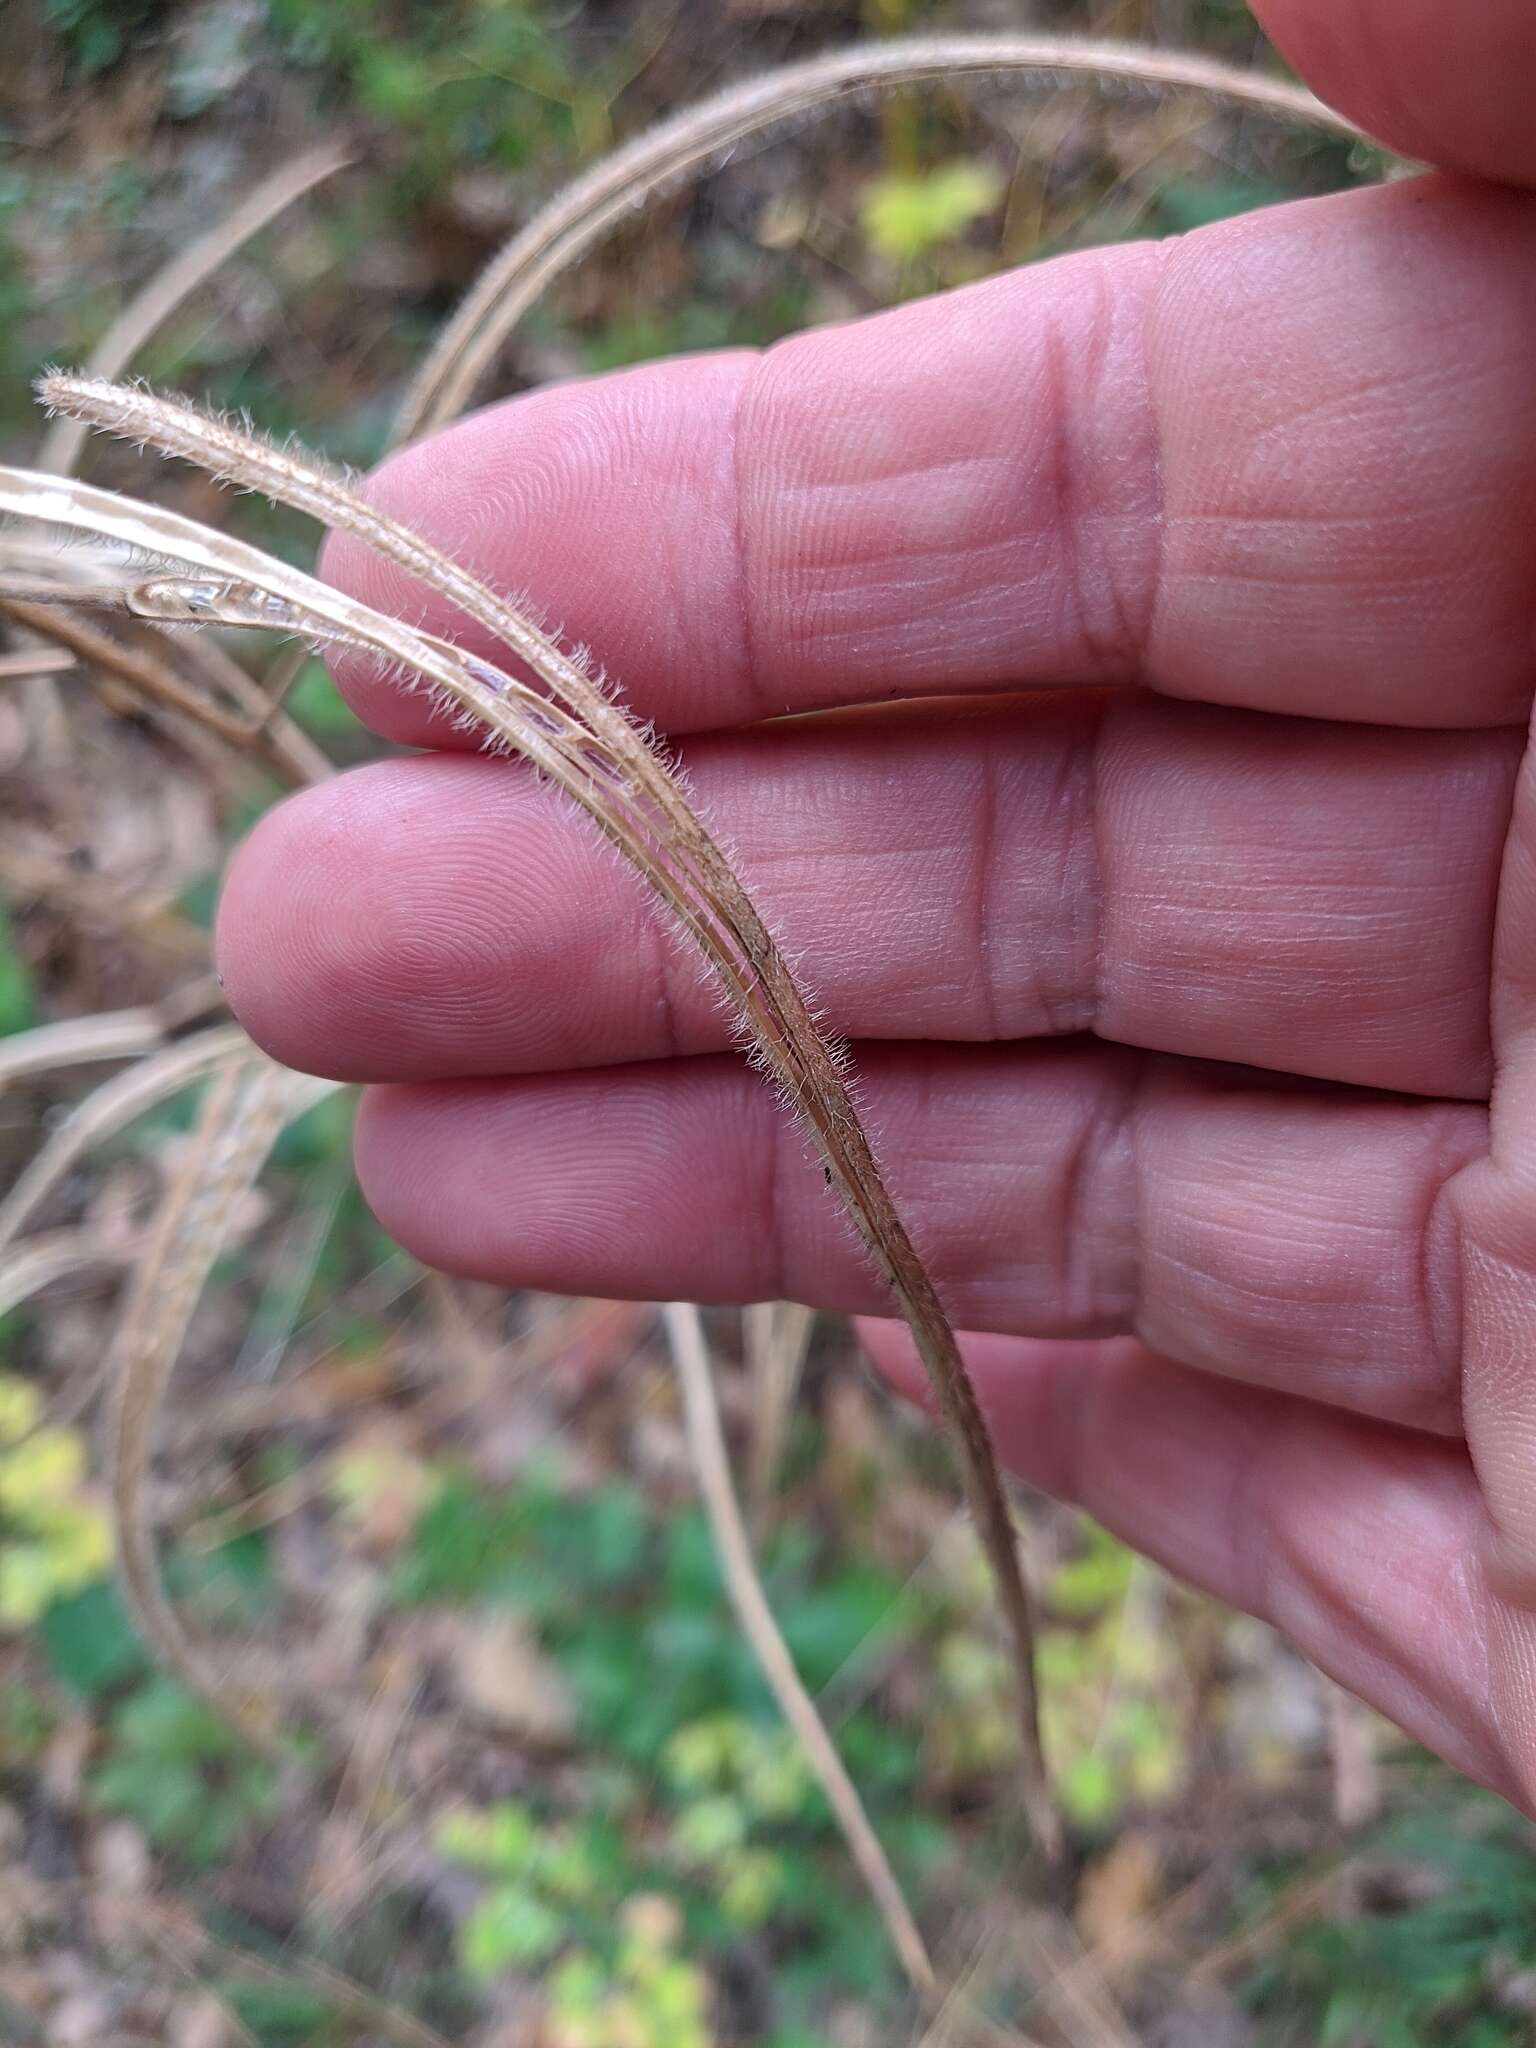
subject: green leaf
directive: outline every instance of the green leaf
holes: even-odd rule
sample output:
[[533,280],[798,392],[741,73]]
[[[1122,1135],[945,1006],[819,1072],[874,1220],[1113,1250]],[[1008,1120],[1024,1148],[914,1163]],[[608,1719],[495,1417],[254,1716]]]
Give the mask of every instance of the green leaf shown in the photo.
[[196,1868],[220,1862],[241,1834],[271,1811],[278,1795],[277,1773],[269,1764],[250,1755],[241,1738],[173,1680],[156,1676],[137,1689],[109,1719],[107,1759],[88,1780],[92,1799],[101,1807],[137,1820],[157,1847],[176,1853]]
[[888,175],[867,187],[860,204],[865,237],[876,252],[898,265],[913,262],[961,233],[998,206],[1006,185],[995,167],[979,161],[961,159],[919,176]]
[[111,1582],[104,1580],[69,1597],[53,1601],[38,1622],[38,1635],[53,1672],[70,1689],[85,1699],[96,1699],[127,1680],[145,1675],[149,1668],[148,1660]]
[[29,1028],[36,1020],[36,991],[30,970],[17,951],[8,915],[4,906],[0,904],[0,1037]]
[[513,1802],[502,1802],[485,1812],[460,1809],[445,1816],[435,1832],[438,1850],[450,1860],[491,1873],[508,1876],[524,1873],[532,1864],[538,1840],[537,1825],[528,1810]]
[[395,1578],[394,1596],[402,1605],[435,1601],[465,1602],[484,1596],[523,1554],[527,1544],[527,1518],[515,1502],[488,1500],[461,1472],[447,1475],[439,1492],[418,1518],[412,1533],[411,1547]]
[[510,1967],[540,1962],[553,1953],[565,1938],[565,1925],[558,1915],[529,1890],[504,1885],[491,1892],[465,1921],[459,1936],[460,1956],[467,1971],[480,1978],[494,1977]]
[[325,2030],[335,2019],[334,2009],[312,1989],[300,1984],[253,1983],[235,1979],[220,1986],[219,1995],[265,2048],[314,2048],[331,2037]]
[[209,1552],[190,1551],[174,1558],[166,1568],[166,1582],[173,1595],[197,1606],[205,1616],[224,1625],[254,1626],[270,1609],[276,1596],[268,1544],[262,1531],[245,1531]]

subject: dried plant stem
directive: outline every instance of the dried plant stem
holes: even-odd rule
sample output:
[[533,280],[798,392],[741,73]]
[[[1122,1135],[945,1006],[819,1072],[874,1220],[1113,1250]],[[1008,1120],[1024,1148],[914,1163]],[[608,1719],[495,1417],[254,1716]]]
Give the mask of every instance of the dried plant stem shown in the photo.
[[444,425],[465,410],[522,314],[554,280],[653,194],[708,164],[744,138],[799,115],[831,106],[869,89],[996,74],[1038,74],[1053,82],[1069,79],[1191,91],[1351,138],[1359,136],[1353,126],[1299,86],[1186,53],[1115,41],[1031,34],[900,38],[855,45],[740,83],[654,126],[577,179],[495,257],[442,331],[405,396],[394,432],[397,444]]
[[774,1481],[781,1459],[815,1320],[815,1311],[796,1302],[762,1302],[750,1305],[743,1315],[744,1340],[752,1406],[752,1428],[747,1490],[751,1526],[759,1536],[768,1516]]
[[76,665],[76,657],[67,650],[60,648],[27,650],[0,656],[0,681],[25,680],[41,675],[55,675],[72,670]]
[[58,1021],[15,1034],[0,1046],[0,1088],[29,1076],[65,1066],[140,1057],[163,1043],[165,1025],[157,1009],[145,1006]]
[[[179,252],[124,308],[92,351],[85,366],[90,374],[112,379],[126,373],[138,353],[181,304],[210,279],[244,245],[309,191],[347,166],[350,155],[332,144],[308,151],[258,184],[223,221]],[[42,439],[37,467],[63,475],[74,472],[90,431],[79,423],[61,418]]]
[[55,1281],[93,1267],[117,1268],[128,1263],[135,1249],[131,1243],[108,1244],[74,1229],[35,1238],[9,1257],[0,1261],[0,1315],[6,1314]]
[[140,1060],[93,1091],[70,1111],[26,1166],[0,1204],[0,1253],[4,1252],[40,1204],[88,1150],[210,1070],[237,1056],[248,1042],[240,1028],[232,1024],[215,1027]]
[[178,1681],[267,1754],[283,1755],[267,1716],[209,1665],[188,1640],[162,1588],[144,1493],[156,1418],[198,1298],[227,1237],[234,1211],[250,1190],[276,1138],[307,1085],[252,1051],[225,1066],[207,1092],[196,1127],[191,1157],[162,1202],[148,1249],[140,1263],[106,1368],[112,1384],[108,1461],[121,1591],[146,1643]]
[[693,1305],[672,1302],[662,1311],[682,1397],[691,1455],[703,1494],[729,1598],[773,1695],[802,1748],[885,1925],[894,1950],[912,1986],[927,2003],[938,1997],[938,1981],[918,1927],[852,1782],[801,1679],[763,1591],[733,1485],[701,1318]]
[[92,670],[111,677],[145,704],[193,722],[243,752],[252,753],[285,782],[294,787],[325,779],[332,770],[327,757],[289,719],[272,717],[257,723],[223,710],[183,682],[165,660],[135,648],[81,620],[71,607],[72,594],[65,590],[58,605],[22,601],[8,594],[0,595],[0,610],[26,629],[53,640]]
[[799,987],[737,876],[696,815],[666,762],[584,666],[520,613],[425,541],[360,500],[340,478],[181,404],[88,379],[53,376],[43,385],[46,402],[302,510],[354,536],[446,597],[510,648],[539,677],[549,696],[444,641],[389,619],[246,545],[159,507],[143,506],[82,485],[0,470],[0,508],[86,530],[191,567],[200,579],[156,578],[136,586],[128,601],[138,614],[158,620],[275,627],[365,650],[428,681],[467,721],[525,757],[566,791],[631,862],[708,959],[758,1058],[802,1123],[915,1341],[961,1467],[972,1512],[996,1579],[1017,1673],[1024,1799],[1039,1842],[1054,1857],[1061,1839],[1040,1745],[1031,1614],[1004,1487],[988,1432],[934,1285],[886,1189],[834,1052],[821,1035]]

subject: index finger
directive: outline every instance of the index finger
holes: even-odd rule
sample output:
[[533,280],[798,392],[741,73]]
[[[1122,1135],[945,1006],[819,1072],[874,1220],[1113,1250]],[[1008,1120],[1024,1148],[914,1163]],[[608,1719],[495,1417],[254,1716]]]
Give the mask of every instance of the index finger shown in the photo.
[[[380,501],[502,589],[529,590],[545,615],[594,649],[640,712],[677,731],[890,697],[1043,685],[1141,682],[1179,696],[1285,713],[1437,727],[1523,721],[1536,670],[1536,383],[1528,374],[1536,311],[1536,198],[1430,178],[1260,213],[1169,245],[1096,250],[780,345],[763,356],[706,357],[546,391],[485,412],[392,459],[371,485]],[[423,592],[343,540],[327,554],[328,571],[358,595],[496,653]],[[420,707],[355,674],[346,686],[370,722],[401,740],[441,739]]]

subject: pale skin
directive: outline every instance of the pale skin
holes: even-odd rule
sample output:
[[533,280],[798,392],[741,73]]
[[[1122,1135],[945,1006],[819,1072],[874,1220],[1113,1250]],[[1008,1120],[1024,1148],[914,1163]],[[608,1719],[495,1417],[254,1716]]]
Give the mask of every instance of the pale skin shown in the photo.
[[[773,349],[654,367],[497,406],[392,461],[370,486],[379,502],[597,648],[636,707],[678,738],[696,789],[834,1025],[855,1039],[865,1102],[892,1188],[956,1318],[1005,1460],[1192,1581],[1276,1623],[1316,1662],[1461,1769],[1536,1813],[1536,765],[1526,752],[1536,648],[1536,15],[1523,0],[1267,0],[1257,11],[1314,88],[1393,146],[1443,168],[1408,184],[1275,210],[1166,245],[1096,251]],[[419,705],[353,669],[345,687],[381,733],[433,749],[299,795],[266,819],[235,861],[220,920],[220,960],[237,1012],[263,1046],[297,1066],[365,1083],[358,1171],[386,1227],[427,1261],[515,1286],[726,1301],[785,1295],[856,1313],[876,1365],[915,1396],[917,1365],[787,1119],[729,1048],[729,1024],[627,870],[521,767],[469,754]],[[421,592],[340,544],[328,570],[359,597],[420,617]],[[842,708],[848,717],[750,730],[771,714]]]

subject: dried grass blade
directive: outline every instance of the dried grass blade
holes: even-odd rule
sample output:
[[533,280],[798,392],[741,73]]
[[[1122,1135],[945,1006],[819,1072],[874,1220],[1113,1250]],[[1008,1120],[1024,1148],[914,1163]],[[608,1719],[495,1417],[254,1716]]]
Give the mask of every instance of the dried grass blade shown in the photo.
[[1030,74],[1192,91],[1337,134],[1358,137],[1352,125],[1299,86],[1199,56],[1117,41],[1030,34],[902,38],[851,46],[734,86],[651,128],[574,181],[494,258],[441,333],[405,396],[393,433],[396,444],[442,426],[463,413],[520,317],[548,286],[651,195],[705,165],[736,143],[782,121],[830,106],[868,89],[991,74]]
[[228,1236],[237,1206],[249,1191],[286,1120],[314,1088],[252,1051],[226,1065],[207,1093],[195,1130],[190,1157],[163,1200],[145,1256],[139,1264],[108,1362],[112,1399],[109,1423],[109,1480],[118,1549],[118,1576],[124,1599],[147,1643],[164,1667],[215,1713],[269,1753],[278,1747],[266,1717],[191,1645],[162,1587],[144,1494],[156,1418],[197,1301]]
[[301,786],[328,778],[332,768],[328,758],[289,720],[274,717],[257,725],[226,711],[187,685],[157,648],[137,649],[81,620],[67,604],[55,606],[19,600],[8,592],[0,594],[0,609],[27,630],[55,641],[92,670],[109,676],[147,706],[193,722],[242,753],[252,754],[289,786]]
[[[352,160],[348,151],[328,144],[304,154],[259,183],[222,222],[176,255],[119,314],[86,360],[89,373],[107,378],[121,377],[164,321],[249,241],[307,193],[342,169]],[[60,420],[44,436],[38,456],[39,469],[68,475],[76,468],[88,434],[77,422]]]
[[32,1214],[91,1147],[116,1134],[137,1117],[171,1097],[224,1060],[238,1055],[248,1042],[239,1027],[231,1024],[214,1028],[142,1059],[98,1087],[71,1110],[30,1160],[0,1205],[0,1254],[10,1245]]
[[25,680],[41,675],[55,675],[72,670],[76,665],[76,657],[63,648],[38,648],[0,656],[0,681]]
[[691,1458],[709,1517],[724,1580],[733,1608],[769,1686],[829,1804],[852,1857],[880,1913],[895,1952],[914,1990],[927,2002],[938,1996],[937,1978],[918,1927],[850,1777],[798,1673],[763,1590],[733,1485],[702,1321],[696,1306],[673,1302],[662,1311],[682,1397]]
[[158,1010],[146,1006],[93,1014],[34,1027],[0,1040],[0,1089],[35,1074],[73,1065],[138,1058],[163,1043],[164,1023]]
[[747,1307],[743,1319],[746,1361],[753,1410],[747,1494],[752,1527],[760,1533],[769,1511],[775,1476],[782,1459],[789,1425],[815,1322],[815,1312],[797,1302],[762,1302]]
[[0,1315],[7,1314],[55,1281],[98,1265],[110,1269],[124,1265],[133,1256],[132,1244],[108,1244],[74,1229],[50,1234],[21,1247],[13,1256],[0,1262]]

